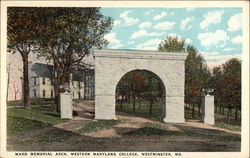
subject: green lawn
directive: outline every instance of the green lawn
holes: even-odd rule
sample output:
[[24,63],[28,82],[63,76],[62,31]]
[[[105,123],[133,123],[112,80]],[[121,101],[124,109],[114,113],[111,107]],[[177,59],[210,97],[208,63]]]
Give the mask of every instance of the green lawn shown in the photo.
[[19,108],[15,108],[7,109],[7,134],[9,135],[13,135],[21,132],[30,131],[42,128],[61,123],[65,122],[69,119],[61,119],[59,113],[53,111],[53,108],[49,106],[45,106],[47,107],[34,107],[31,109]]
[[201,131],[196,130],[176,131],[169,130],[168,128],[160,125],[161,124],[156,123],[150,124],[146,125],[146,126],[126,133],[125,135],[136,136],[148,136],[152,135],[167,136],[181,136],[195,138],[207,139],[215,141],[240,141],[241,139],[240,135],[221,135],[217,133],[213,133],[214,131],[205,130]]
[[117,120],[99,120],[96,122],[90,122],[85,125],[81,128],[75,131],[75,133],[82,134],[95,131],[99,129],[108,128],[113,126],[114,125],[119,123],[119,121]]
[[[50,98],[31,98],[30,100],[30,104],[33,105],[45,105],[52,104],[54,103],[54,99]],[[21,100],[17,100],[15,101],[9,101],[7,102],[7,106],[22,106],[22,102]]]
[[226,129],[233,131],[241,131],[241,126],[232,125],[221,122],[215,122],[215,125],[213,126]]
[[133,111],[133,104],[131,100],[129,104],[128,102],[123,103],[123,109],[120,108],[120,102],[117,102],[116,105],[116,110],[122,112],[128,113],[131,114],[135,114],[135,115],[140,117],[144,117],[157,121],[163,121],[164,115],[164,101],[158,101],[153,104],[152,110],[152,114],[150,116],[149,112],[150,102],[145,100],[141,101],[141,104],[137,99],[135,106],[135,111]]
[[[234,107],[231,111],[231,113],[230,117],[236,118],[235,117],[236,111]],[[238,109],[237,118],[238,119],[240,120],[241,118],[241,111],[239,110]],[[226,116],[227,116],[228,110],[228,108],[224,108],[224,114],[223,115]],[[216,113],[217,114],[218,114],[222,115],[222,114],[219,113],[220,107],[219,109],[219,105],[217,108],[217,112],[215,109]],[[216,107],[215,108],[216,110]]]

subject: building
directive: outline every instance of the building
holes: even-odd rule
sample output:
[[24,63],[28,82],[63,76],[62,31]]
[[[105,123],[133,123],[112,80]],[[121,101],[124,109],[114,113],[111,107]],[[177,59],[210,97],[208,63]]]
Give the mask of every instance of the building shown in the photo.
[[95,73],[94,69],[88,69],[84,71],[84,79],[85,87],[84,92],[85,96],[84,94],[84,99],[95,99]]
[[[43,64],[39,63],[33,63],[35,64],[31,64],[30,69],[29,81],[30,85],[30,97],[33,98],[54,98],[53,76],[54,68],[52,65]],[[88,69],[84,71],[74,71],[71,76],[72,80],[70,82],[71,91],[73,100],[74,99],[94,99],[94,70],[92,69]]]

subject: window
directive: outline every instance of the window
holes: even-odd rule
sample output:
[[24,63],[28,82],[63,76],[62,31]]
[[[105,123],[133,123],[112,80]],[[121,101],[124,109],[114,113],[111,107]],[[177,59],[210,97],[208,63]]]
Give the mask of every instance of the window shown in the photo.
[[43,91],[43,98],[45,98],[45,95],[46,91],[44,89]]
[[51,98],[53,98],[53,90],[51,90]]
[[36,77],[34,77],[34,87],[36,84]]
[[43,85],[45,85],[45,78],[43,78],[42,81]]
[[74,98],[74,91],[73,93],[73,100]]
[[79,94],[79,100],[81,97],[81,93],[79,91],[78,96]]
[[34,96],[35,99],[36,97],[36,90],[33,90]]

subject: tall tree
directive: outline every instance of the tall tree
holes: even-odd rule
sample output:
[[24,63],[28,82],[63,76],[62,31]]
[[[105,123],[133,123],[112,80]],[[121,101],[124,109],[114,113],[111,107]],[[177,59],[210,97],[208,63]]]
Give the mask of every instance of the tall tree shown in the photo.
[[21,55],[23,64],[23,92],[24,106],[28,108],[30,108],[29,86],[28,62],[28,56],[31,51],[35,51],[36,50],[37,30],[37,22],[40,18],[38,14],[36,14],[36,9],[34,8],[22,7],[8,7],[7,12],[7,27],[8,51],[12,53],[16,53],[17,52]]
[[[241,64],[240,60],[236,58],[233,58],[229,60],[224,64],[222,65],[224,74],[224,81],[226,89],[226,90],[224,93],[224,101],[225,105],[228,109],[227,118],[227,122],[229,125],[229,115],[231,112],[233,107],[234,108],[235,108],[237,114],[237,111],[241,105]],[[236,114],[236,118],[237,120],[237,116]]]
[[109,32],[112,26],[112,20],[110,17],[106,17],[102,15],[99,8],[42,8],[40,13],[44,16],[40,19],[41,27],[37,30],[39,30],[39,55],[44,57],[48,60],[52,60],[55,68],[55,78],[54,87],[55,93],[56,111],[60,111],[60,86],[68,82],[70,73],[75,69],[80,67],[84,67],[86,65],[81,61],[86,55],[90,54],[93,48],[101,48],[109,43],[105,38],[104,40],[104,35]]
[[158,50],[161,51],[176,52],[181,52],[185,51],[185,39],[180,39],[178,35],[176,36],[167,36],[166,39],[163,40],[159,45],[159,46]]

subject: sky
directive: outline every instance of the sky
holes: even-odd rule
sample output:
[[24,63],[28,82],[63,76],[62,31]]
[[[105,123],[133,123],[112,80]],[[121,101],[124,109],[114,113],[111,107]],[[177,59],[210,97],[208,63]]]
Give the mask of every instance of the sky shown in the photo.
[[186,43],[194,46],[204,57],[209,68],[225,63],[229,59],[235,57],[241,59],[242,51],[242,8],[100,8],[103,15],[112,17],[114,21],[113,29],[104,37],[110,42],[107,47],[109,49],[125,49],[148,50],[154,50],[156,51],[160,42],[168,36],[178,36],[179,38],[186,39]]

